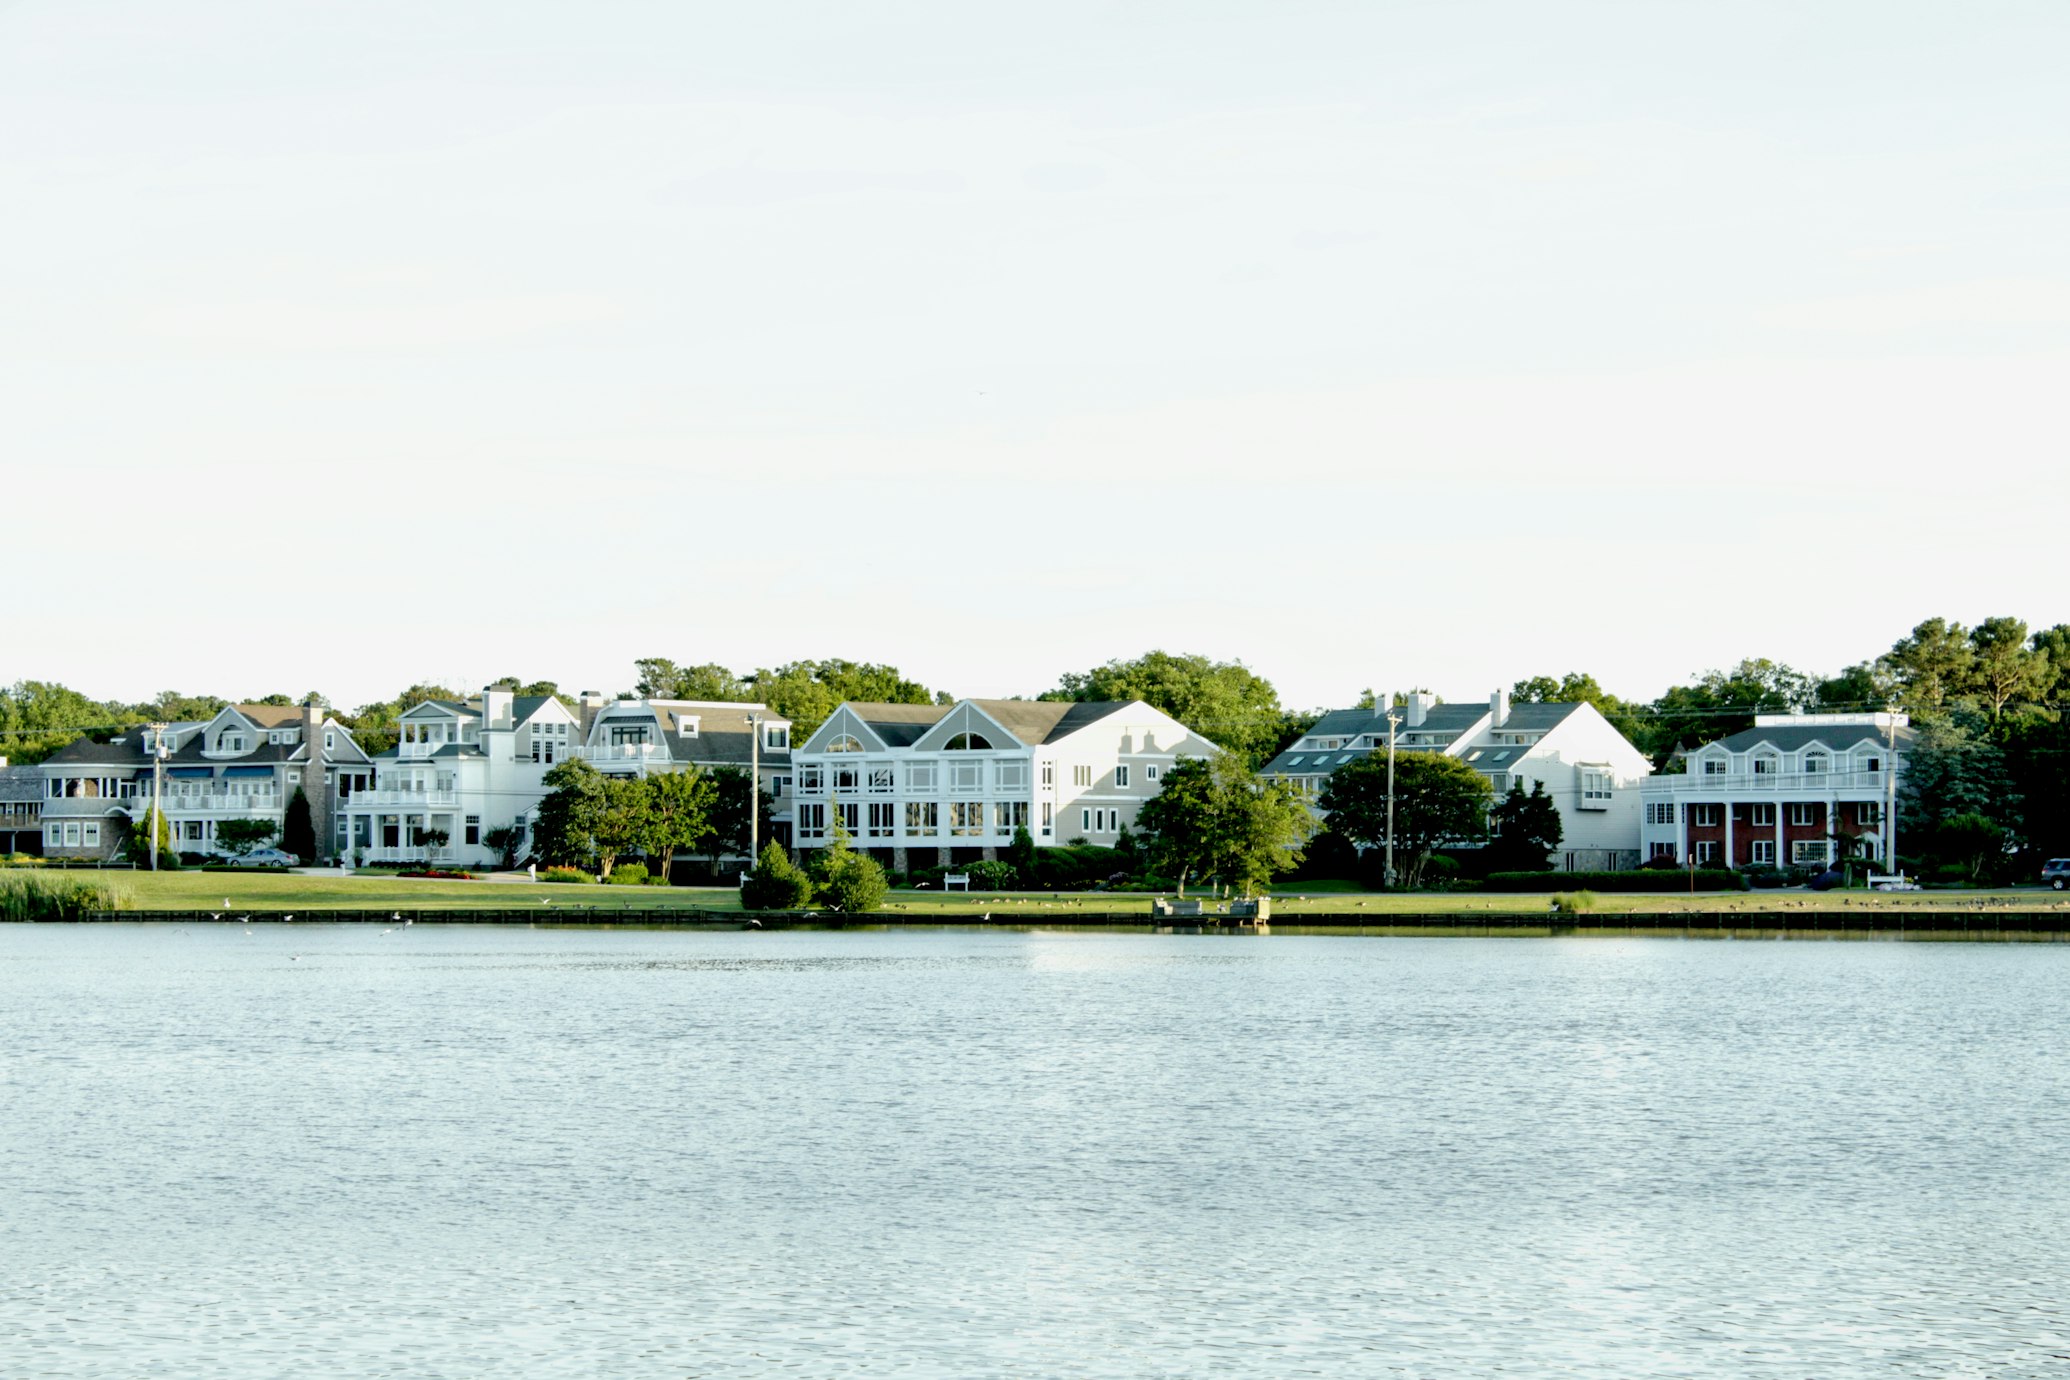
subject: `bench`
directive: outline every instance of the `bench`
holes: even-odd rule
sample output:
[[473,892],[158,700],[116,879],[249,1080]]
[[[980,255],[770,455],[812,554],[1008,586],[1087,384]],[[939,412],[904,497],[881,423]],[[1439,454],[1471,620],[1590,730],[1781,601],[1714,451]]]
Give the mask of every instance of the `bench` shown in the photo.
[[968,893],[969,887],[969,874],[943,874],[942,883],[944,891],[952,887],[959,887]]

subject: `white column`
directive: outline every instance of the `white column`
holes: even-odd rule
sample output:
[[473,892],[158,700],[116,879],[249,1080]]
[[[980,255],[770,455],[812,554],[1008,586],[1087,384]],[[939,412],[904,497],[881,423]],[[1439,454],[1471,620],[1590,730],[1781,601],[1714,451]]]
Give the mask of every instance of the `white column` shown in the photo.
[[1790,863],[1785,853],[1784,834],[1786,815],[1784,802],[1778,800],[1775,807],[1775,862],[1777,866],[1785,866]]
[[1722,865],[1728,868],[1733,867],[1736,856],[1735,844],[1736,834],[1734,819],[1734,804],[1728,799],[1722,806],[1725,830],[1724,835],[1724,856]]

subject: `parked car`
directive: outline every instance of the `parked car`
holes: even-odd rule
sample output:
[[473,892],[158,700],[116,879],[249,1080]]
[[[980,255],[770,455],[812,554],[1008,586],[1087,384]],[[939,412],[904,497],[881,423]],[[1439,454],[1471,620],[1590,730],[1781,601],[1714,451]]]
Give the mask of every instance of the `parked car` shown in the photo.
[[1868,879],[1871,889],[1884,892],[1901,891],[1916,891],[1921,890],[1920,884],[1915,880],[1901,874],[1872,876]]
[[2041,870],[2040,879],[2042,883],[2060,891],[2070,885],[2070,858],[2055,858],[2045,862]]
[[230,859],[235,866],[269,866],[290,867],[298,865],[300,859],[295,855],[276,848],[261,848]]

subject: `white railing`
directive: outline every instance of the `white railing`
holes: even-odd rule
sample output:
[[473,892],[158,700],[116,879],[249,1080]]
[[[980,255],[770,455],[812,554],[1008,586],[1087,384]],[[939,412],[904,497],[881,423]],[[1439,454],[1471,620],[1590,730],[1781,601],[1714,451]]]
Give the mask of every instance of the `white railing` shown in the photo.
[[458,793],[450,790],[420,790],[380,788],[359,790],[340,800],[337,807],[341,811],[374,807],[456,807],[459,803]]
[[1836,792],[1873,792],[1880,796],[1887,787],[1887,773],[1856,771],[1820,773],[1754,773],[1653,775],[1645,779],[1641,794],[1650,795],[1655,793],[1728,795],[1784,793],[1829,794]]
[[593,762],[668,760],[669,754],[663,745],[652,743],[621,743],[611,744],[585,745],[576,749],[577,754]]

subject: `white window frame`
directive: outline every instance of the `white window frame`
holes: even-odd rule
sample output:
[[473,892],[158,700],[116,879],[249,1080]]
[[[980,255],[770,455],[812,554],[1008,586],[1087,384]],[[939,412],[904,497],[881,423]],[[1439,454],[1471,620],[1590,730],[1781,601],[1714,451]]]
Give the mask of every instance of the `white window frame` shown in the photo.
[[1791,853],[1792,863],[1796,865],[1824,864],[1831,862],[1831,841],[1826,839],[1794,839],[1791,844]]
[[1114,788],[1119,789],[1127,789],[1129,785],[1130,770],[1128,764],[1117,764],[1114,769]]
[[1756,865],[1773,865],[1775,861],[1775,841],[1771,838],[1755,839],[1750,841],[1750,861]]
[[1078,764],[1073,766],[1073,787],[1088,788],[1093,785],[1093,768],[1088,764]]
[[1787,822],[1791,827],[1811,827],[1818,823],[1816,802],[1791,802],[1788,807]]
[[1145,769],[1145,777],[1146,783],[1154,783],[1160,780],[1160,766],[1156,764],[1146,764]]

